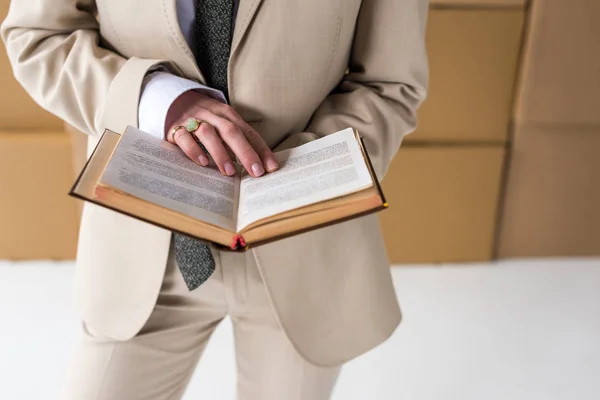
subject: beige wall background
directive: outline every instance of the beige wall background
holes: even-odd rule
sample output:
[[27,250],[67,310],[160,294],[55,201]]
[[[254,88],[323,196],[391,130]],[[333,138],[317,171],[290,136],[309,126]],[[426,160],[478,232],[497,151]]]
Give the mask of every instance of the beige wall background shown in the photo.
[[[600,53],[596,51],[600,28],[593,16],[600,16],[600,2],[595,0],[431,0],[427,39],[431,68],[431,92],[421,111],[419,129],[407,138],[382,185],[391,207],[379,215],[390,257],[393,263],[480,261],[503,257],[600,254],[600,124]],[[14,79],[3,48],[0,52],[0,249],[0,259],[72,259],[76,253],[79,203],[66,195],[84,160],[85,136],[67,127],[34,103]],[[0,20],[5,16],[10,1],[0,0]]]

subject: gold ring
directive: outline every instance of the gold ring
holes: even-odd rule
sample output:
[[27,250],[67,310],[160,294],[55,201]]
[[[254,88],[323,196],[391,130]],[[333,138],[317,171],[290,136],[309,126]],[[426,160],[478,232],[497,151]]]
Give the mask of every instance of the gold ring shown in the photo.
[[191,133],[195,132],[205,121],[199,120],[195,118],[189,118],[186,122],[186,123],[185,127],[188,132]]
[[170,131],[170,134],[172,142],[175,142],[175,136],[176,132],[180,129],[184,129],[187,127],[180,125],[176,126]]

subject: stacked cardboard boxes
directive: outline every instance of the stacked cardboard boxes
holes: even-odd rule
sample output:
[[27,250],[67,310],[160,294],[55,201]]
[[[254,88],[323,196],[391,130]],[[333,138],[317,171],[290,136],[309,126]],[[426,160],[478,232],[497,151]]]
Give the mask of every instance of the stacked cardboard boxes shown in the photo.
[[532,1],[515,108],[513,141],[498,248],[498,257],[600,255],[600,56],[598,40],[600,36],[600,2],[596,0],[574,0],[567,2],[560,0]]
[[408,136],[382,184],[391,207],[380,216],[391,262],[398,263],[471,261],[487,260],[492,257],[496,222],[514,86],[522,37],[526,3],[517,0],[443,1],[433,1],[430,11],[427,34],[427,43],[430,61],[430,93],[420,112],[420,122],[417,131]]
[[[14,79],[4,47],[0,45],[0,85],[2,92],[0,99],[0,259],[70,259],[75,257],[78,228],[75,201],[67,196],[69,187],[72,182],[71,147],[68,137],[64,132],[62,122],[36,105]],[[8,9],[9,0],[0,0],[0,21],[4,19]]]

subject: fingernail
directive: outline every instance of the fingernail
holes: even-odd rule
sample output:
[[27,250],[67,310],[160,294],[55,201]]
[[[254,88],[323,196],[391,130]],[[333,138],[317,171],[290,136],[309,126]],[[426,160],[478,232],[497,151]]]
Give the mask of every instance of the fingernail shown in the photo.
[[227,175],[230,176],[235,175],[236,171],[236,170],[232,163],[231,162],[227,162],[226,164],[225,162],[224,168]]
[[209,163],[209,158],[204,155],[200,155],[198,158],[201,165],[203,166],[207,166]]
[[259,162],[255,163],[251,166],[253,172],[256,177],[262,176],[265,172],[264,168],[263,167]]
[[266,167],[269,172],[272,172],[278,169],[279,167],[278,163],[273,159],[272,158],[268,158],[266,161]]

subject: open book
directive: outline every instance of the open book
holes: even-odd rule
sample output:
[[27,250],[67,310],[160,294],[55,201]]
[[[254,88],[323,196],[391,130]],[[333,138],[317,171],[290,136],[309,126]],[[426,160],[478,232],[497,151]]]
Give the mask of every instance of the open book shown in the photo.
[[253,178],[240,168],[234,177],[223,176],[215,165],[203,167],[191,161],[177,146],[156,138],[133,127],[128,127],[122,135],[106,130],[70,192],[71,195],[165,228],[237,250],[241,250],[277,239],[380,210],[387,205],[367,154],[356,131],[349,128],[295,148],[275,153],[281,169],[258,178]]

